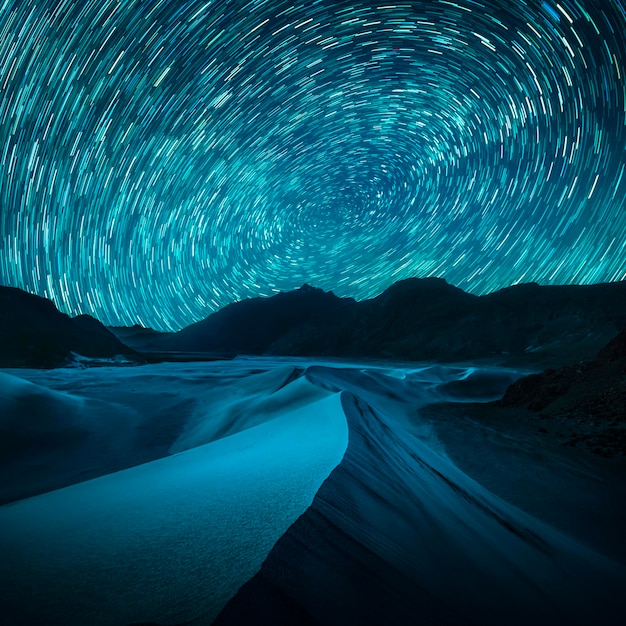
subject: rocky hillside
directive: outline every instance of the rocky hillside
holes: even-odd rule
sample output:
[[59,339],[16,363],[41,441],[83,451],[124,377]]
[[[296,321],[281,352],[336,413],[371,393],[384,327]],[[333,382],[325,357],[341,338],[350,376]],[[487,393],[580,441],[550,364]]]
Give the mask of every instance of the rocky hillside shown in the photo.
[[525,408],[537,414],[544,423],[542,427],[545,432],[555,429],[567,436],[571,445],[582,443],[597,453],[609,456],[616,454],[626,455],[626,330],[622,330],[592,361],[550,370],[522,378],[509,387],[501,401],[501,406]]

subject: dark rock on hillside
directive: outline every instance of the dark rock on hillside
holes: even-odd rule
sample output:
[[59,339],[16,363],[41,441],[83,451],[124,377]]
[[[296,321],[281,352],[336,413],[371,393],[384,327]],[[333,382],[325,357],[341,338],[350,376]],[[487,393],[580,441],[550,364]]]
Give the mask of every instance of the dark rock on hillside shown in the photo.
[[594,360],[556,369],[552,369],[520,379],[508,388],[500,403],[504,407],[521,407],[536,413],[545,421],[542,432],[548,432],[549,428],[559,428],[572,446],[582,442],[594,452],[608,456],[616,454],[626,455],[626,329],[599,352]]
[[626,360],[626,329],[624,329],[598,353],[597,360],[611,363]]
[[73,318],[60,312],[51,301],[13,287],[0,287],[0,367],[55,367],[63,364],[70,356],[72,352],[88,357],[97,357],[106,358],[118,355],[132,356],[136,353],[122,343],[99,322],[90,316],[84,315]]
[[[594,360],[555,369],[549,369],[541,373],[530,375],[520,379],[508,388],[501,402],[505,406],[521,406],[536,411],[557,412],[581,398],[589,399],[589,393],[593,392],[594,400],[591,405],[597,404],[599,399],[596,392],[618,387],[626,375],[626,329],[617,335],[608,345],[602,348]],[[626,415],[626,403],[616,408]],[[594,412],[594,406],[589,409]]]

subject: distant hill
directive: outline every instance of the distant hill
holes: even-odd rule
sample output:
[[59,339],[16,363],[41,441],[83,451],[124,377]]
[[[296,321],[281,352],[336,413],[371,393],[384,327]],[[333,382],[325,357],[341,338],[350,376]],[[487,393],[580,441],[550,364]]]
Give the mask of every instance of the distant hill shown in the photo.
[[87,315],[83,315],[73,318],[60,312],[51,301],[13,287],[0,287],[0,367],[55,367],[64,363],[73,352],[88,357],[101,357],[106,358],[118,355],[133,356],[135,352],[122,343],[97,320]]
[[173,333],[159,331],[136,324],[130,327],[120,326],[110,326],[106,328],[123,343],[133,349],[138,351],[149,350],[153,347],[154,342],[172,335]]
[[305,285],[300,289],[267,298],[255,298],[231,304],[203,320],[169,336],[155,337],[151,344],[153,350],[214,352],[235,354],[357,357],[452,361],[482,358],[496,358],[514,365],[552,366],[589,359],[622,328],[626,327],[626,286],[625,282],[584,286],[540,286],[532,283],[510,287],[481,297],[464,292],[440,278],[400,280],[376,298],[359,302]]

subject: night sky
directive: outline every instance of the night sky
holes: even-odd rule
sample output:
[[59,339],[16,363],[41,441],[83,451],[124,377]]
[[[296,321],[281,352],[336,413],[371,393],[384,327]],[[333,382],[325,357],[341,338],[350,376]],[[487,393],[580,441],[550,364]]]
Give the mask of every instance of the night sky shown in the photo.
[[0,0],[0,281],[50,298],[67,314],[90,313],[107,324],[141,324],[175,330],[234,300],[296,288],[305,282],[359,299],[376,295],[400,278],[437,276],[478,295],[518,282],[585,283],[626,280],[626,0],[511,0],[402,2],[239,0]]

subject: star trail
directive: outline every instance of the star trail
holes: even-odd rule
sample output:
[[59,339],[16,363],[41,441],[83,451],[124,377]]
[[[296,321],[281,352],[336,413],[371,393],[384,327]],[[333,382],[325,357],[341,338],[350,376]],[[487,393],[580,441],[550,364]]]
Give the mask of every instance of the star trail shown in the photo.
[[160,329],[179,329],[234,300],[296,288],[305,282],[357,299],[374,296],[400,278],[438,276],[477,295],[519,282],[588,283],[626,279],[626,2],[622,0],[442,0],[429,2],[256,0],[0,0],[0,281],[51,298],[67,314],[90,313],[107,324],[144,324]]

